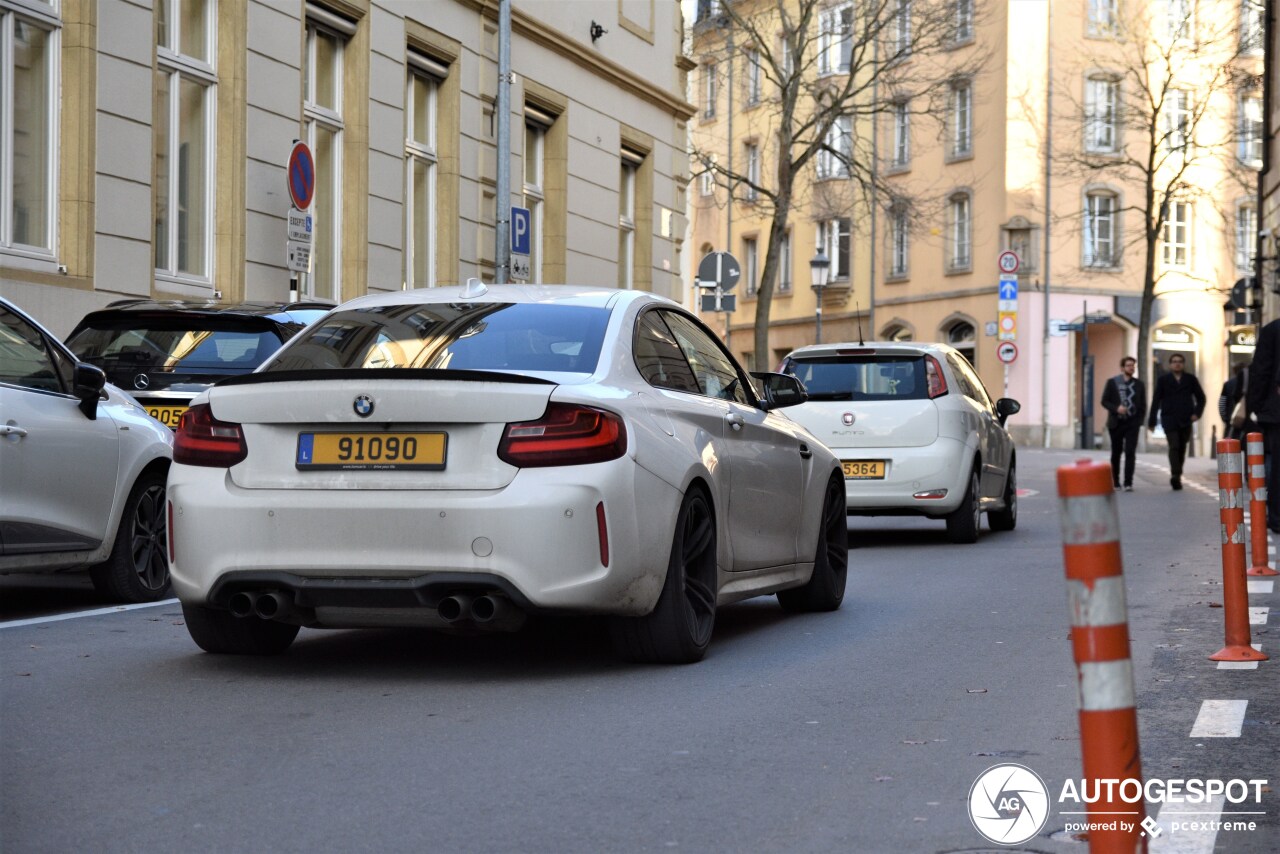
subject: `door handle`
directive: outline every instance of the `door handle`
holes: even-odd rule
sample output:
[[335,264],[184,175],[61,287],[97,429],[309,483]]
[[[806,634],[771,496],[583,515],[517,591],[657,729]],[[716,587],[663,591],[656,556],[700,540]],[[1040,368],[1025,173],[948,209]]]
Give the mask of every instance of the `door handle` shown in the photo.
[[738,414],[732,412],[725,416],[725,420],[735,432],[741,430],[745,422],[743,418]]
[[804,459],[810,459],[812,456],[812,452],[808,445],[804,443],[801,443],[799,448],[800,456]]
[[12,425],[0,425],[0,435],[7,436],[25,437],[28,433],[26,429]]

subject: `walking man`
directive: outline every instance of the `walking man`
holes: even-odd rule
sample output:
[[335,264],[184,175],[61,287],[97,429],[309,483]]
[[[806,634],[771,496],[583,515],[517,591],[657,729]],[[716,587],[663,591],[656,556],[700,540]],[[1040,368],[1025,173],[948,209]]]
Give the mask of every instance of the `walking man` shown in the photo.
[[1144,385],[1141,380],[1135,378],[1136,360],[1133,356],[1126,356],[1120,361],[1121,373],[1109,379],[1105,385],[1100,404],[1108,411],[1107,426],[1111,444],[1111,468],[1113,485],[1118,491],[1121,487],[1121,455],[1124,455],[1123,486],[1124,491],[1132,491],[1135,466],[1135,455],[1138,438],[1146,413],[1146,394]]
[[1159,377],[1155,383],[1148,425],[1149,429],[1155,430],[1158,416],[1166,436],[1171,473],[1170,486],[1175,490],[1182,489],[1181,478],[1182,472],[1192,434],[1192,425],[1202,414],[1207,401],[1198,379],[1192,374],[1185,372],[1185,357],[1179,353],[1172,353],[1169,358],[1169,372]]
[[1265,453],[1268,461],[1267,472],[1267,525],[1272,532],[1280,533],[1280,456],[1280,396],[1276,385],[1277,370],[1280,366],[1280,319],[1265,324],[1260,330],[1249,374],[1250,378],[1246,392],[1247,407],[1256,418],[1263,432]]

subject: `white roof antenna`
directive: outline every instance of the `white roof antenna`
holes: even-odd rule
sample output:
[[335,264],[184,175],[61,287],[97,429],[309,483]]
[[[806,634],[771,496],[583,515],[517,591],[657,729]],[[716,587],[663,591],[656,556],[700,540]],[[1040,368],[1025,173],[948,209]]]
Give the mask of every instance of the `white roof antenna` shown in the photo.
[[489,291],[487,287],[480,279],[472,277],[467,279],[462,295],[464,298],[471,299],[482,297]]

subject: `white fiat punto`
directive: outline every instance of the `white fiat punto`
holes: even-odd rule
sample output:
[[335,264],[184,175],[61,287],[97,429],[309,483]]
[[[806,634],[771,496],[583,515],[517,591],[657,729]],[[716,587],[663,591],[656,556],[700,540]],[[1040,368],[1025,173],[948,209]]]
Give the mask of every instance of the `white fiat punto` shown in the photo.
[[948,345],[916,342],[829,343],[799,348],[786,356],[779,370],[803,381],[809,400],[788,410],[788,415],[810,430],[840,457],[846,481],[849,515],[917,515],[945,519],[949,538],[958,544],[977,541],[983,511],[993,531],[1013,530],[1017,517],[1016,452],[1004,423],[1021,408],[1011,397],[993,401],[967,359]]
[[221,382],[195,398],[178,425],[169,488],[173,584],[194,641],[209,652],[274,653],[289,647],[301,627],[412,626],[513,630],[530,612],[607,614],[618,652],[631,660],[687,662],[705,654],[719,605],[774,592],[786,610],[833,611],[843,599],[848,555],[844,473],[836,457],[802,427],[774,410],[804,401],[802,386],[791,376],[745,373],[714,335],[680,305],[644,292],[550,286],[486,286],[473,279],[468,285],[366,296],[340,306],[298,334],[254,373]]

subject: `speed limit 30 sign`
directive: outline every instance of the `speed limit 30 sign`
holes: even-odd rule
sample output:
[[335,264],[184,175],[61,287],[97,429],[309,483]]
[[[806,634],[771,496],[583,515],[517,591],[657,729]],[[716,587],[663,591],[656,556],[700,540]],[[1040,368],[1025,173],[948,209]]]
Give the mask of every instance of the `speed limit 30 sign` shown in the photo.
[[997,355],[1000,361],[1005,364],[1012,364],[1016,359],[1018,354],[1017,345],[1010,341],[1002,341],[997,348]]

